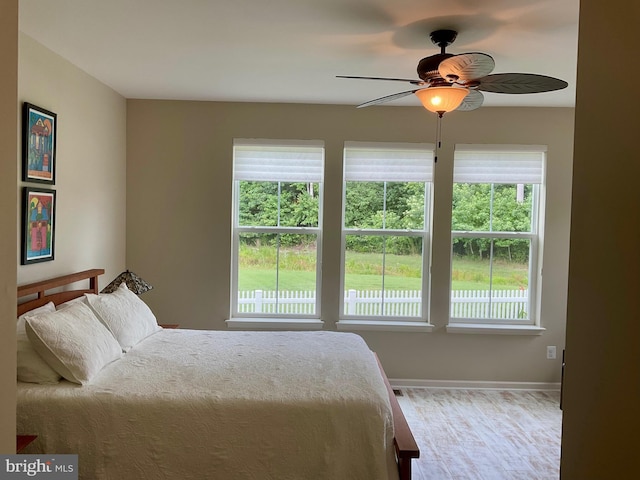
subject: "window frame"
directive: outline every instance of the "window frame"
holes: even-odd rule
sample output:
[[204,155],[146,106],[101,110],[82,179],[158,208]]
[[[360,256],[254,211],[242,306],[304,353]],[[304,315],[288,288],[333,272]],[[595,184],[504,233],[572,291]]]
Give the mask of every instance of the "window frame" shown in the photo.
[[[322,270],[321,266],[322,250],[324,187],[324,164],[325,150],[323,141],[312,140],[234,139],[233,152],[233,164],[234,174],[232,180],[233,184],[232,197],[231,281],[231,308],[229,326],[235,326],[233,322],[245,319],[255,322],[278,323],[285,328],[295,327],[296,322],[304,325],[306,321],[311,328],[321,326],[321,300]],[[240,225],[240,183],[243,179],[236,178],[236,146],[271,147],[293,148],[300,147],[307,147],[318,150],[321,157],[320,181],[312,183],[318,184],[318,227],[272,226]],[[238,283],[239,279],[239,255],[240,237],[242,233],[312,235],[316,235],[315,309],[315,313],[311,314],[297,313],[240,312]],[[288,180],[283,181],[271,180],[255,180],[283,183],[301,183]],[[247,326],[260,326],[257,324],[248,322]]]
[[[451,263],[449,289],[449,312],[448,327],[469,326],[539,327],[541,322],[539,313],[540,307],[540,292],[542,279],[542,246],[544,242],[544,200],[546,176],[547,147],[542,145],[466,145],[458,144],[454,153],[454,175],[452,185],[468,183],[487,184],[491,186],[492,190],[495,185],[502,184],[514,185],[520,182],[508,182],[501,178],[493,182],[468,182],[462,181],[456,182],[455,173],[456,152],[463,151],[477,151],[483,153],[509,154],[534,153],[540,155],[540,178],[539,183],[525,183],[532,186],[531,225],[530,232],[481,231],[471,231],[451,230],[450,255]],[[453,279],[453,242],[455,238],[483,238],[496,240],[505,239],[524,239],[529,240],[528,288],[527,309],[530,318],[522,319],[508,319],[477,317],[452,317]],[[453,219],[453,203],[450,214]]]
[[[386,329],[391,329],[395,326],[402,327],[429,325],[430,307],[431,253],[433,216],[434,172],[435,144],[425,143],[368,142],[349,141],[344,143],[343,156],[342,213],[341,223],[340,292],[338,329],[376,329],[376,325]],[[346,179],[348,149],[369,149],[383,151],[398,150],[419,151],[431,157],[431,163],[428,167],[430,178],[424,182],[423,229],[369,229],[345,227],[347,204],[347,183],[353,180]],[[345,298],[346,240],[348,235],[380,236],[389,238],[403,236],[420,237],[422,241],[422,272],[420,289],[421,293],[421,311],[419,316],[362,315],[350,314],[345,313]],[[386,180],[378,180],[378,182],[401,183],[396,177]]]

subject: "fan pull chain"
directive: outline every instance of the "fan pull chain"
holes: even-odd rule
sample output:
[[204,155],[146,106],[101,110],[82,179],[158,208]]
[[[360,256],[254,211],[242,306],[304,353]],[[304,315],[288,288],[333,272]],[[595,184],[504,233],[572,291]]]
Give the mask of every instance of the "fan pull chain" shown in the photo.
[[439,114],[437,118],[436,131],[436,147],[434,159],[434,163],[437,163],[438,159],[438,153],[441,147],[442,124],[442,115]]

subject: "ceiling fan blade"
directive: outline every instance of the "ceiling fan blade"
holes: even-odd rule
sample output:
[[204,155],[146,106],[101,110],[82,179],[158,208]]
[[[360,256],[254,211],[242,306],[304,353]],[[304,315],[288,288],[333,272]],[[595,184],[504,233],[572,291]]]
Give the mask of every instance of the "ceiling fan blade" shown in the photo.
[[336,78],[358,79],[373,80],[377,80],[394,81],[407,82],[416,85],[423,85],[426,83],[422,80],[416,79],[388,78],[389,77],[375,77],[353,76],[347,76],[337,75]]
[[442,78],[451,82],[466,82],[484,77],[491,73],[495,67],[495,61],[491,56],[483,53],[474,52],[455,55],[442,61],[438,67],[438,72]]
[[418,90],[410,90],[412,91],[407,91],[394,94],[383,97],[378,98],[364,103],[357,106],[357,108],[361,108],[388,102],[397,99],[410,95],[416,92]]
[[484,96],[480,91],[474,90],[470,90],[466,97],[464,99],[459,107],[454,110],[457,111],[469,111],[474,110],[482,106],[484,100]]
[[490,75],[478,79],[479,82],[478,89],[484,91],[496,93],[517,94],[539,93],[553,91],[562,89],[568,86],[567,82],[556,78],[537,74],[517,73],[503,73]]

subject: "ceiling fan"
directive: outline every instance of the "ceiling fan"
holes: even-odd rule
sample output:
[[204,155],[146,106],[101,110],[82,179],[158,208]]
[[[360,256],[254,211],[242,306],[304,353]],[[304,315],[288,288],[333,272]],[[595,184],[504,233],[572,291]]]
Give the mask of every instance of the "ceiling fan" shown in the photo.
[[538,93],[559,90],[568,86],[567,82],[556,78],[543,75],[523,73],[507,73],[491,74],[495,66],[494,60],[490,55],[476,52],[457,54],[446,53],[445,49],[455,41],[458,32],[451,30],[437,30],[430,34],[431,41],[441,49],[441,53],[422,58],[417,67],[418,79],[351,76],[338,75],[339,78],[394,81],[407,82],[417,87],[411,90],[397,93],[379,98],[360,104],[358,108],[381,104],[413,94],[417,95],[424,107],[441,117],[445,113],[453,110],[466,111],[477,109],[483,104],[484,98],[482,91],[495,93],[516,94]]

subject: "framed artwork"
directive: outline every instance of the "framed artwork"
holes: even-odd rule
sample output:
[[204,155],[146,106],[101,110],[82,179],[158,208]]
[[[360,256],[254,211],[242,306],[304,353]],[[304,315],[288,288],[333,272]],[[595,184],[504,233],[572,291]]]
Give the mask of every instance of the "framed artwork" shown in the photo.
[[23,108],[22,153],[23,161],[23,181],[36,182],[55,184],[56,154],[57,114],[24,101]]
[[22,241],[22,265],[40,262],[50,261],[54,259],[55,228],[56,191],[44,188],[24,187],[23,192]]

